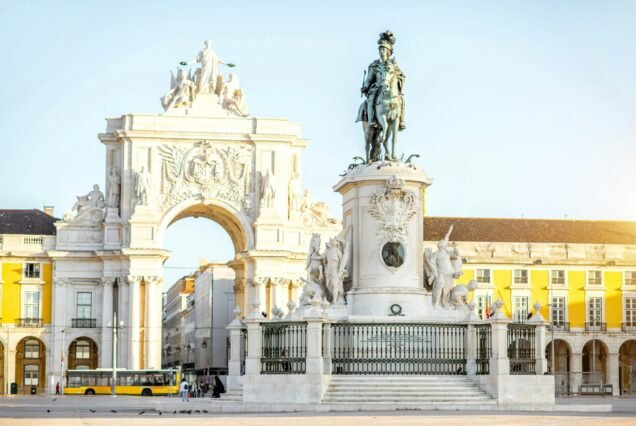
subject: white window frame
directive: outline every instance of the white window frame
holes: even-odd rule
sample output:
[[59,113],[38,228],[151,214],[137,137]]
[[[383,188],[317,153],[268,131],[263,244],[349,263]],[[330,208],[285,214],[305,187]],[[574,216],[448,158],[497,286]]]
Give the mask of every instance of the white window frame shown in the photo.
[[[75,293],[75,318],[80,319],[92,319],[93,317],[93,310],[94,306],[93,302],[94,298],[93,296],[93,292],[84,290],[80,290]],[[79,295],[81,294],[89,294],[90,296],[90,305],[86,305],[84,304],[81,306],[90,306],[90,310],[89,315],[88,317],[80,317],[79,314]]]
[[[39,365],[35,364],[26,364],[23,368],[23,376],[24,374],[23,380],[25,386],[34,386],[39,387],[39,376],[40,370]],[[33,372],[36,372],[35,378],[31,377]],[[27,375],[27,368],[29,369],[28,373],[31,373]],[[35,382],[32,380],[35,379]]]
[[598,323],[599,328],[603,322],[604,324],[605,314],[605,299],[604,295],[588,295],[586,298],[586,321],[591,327],[593,322],[590,313],[590,301],[593,299],[600,299],[600,307],[601,311],[600,320]]
[[38,315],[33,319],[42,319],[42,297],[43,293],[40,286],[23,286],[21,293],[21,299],[20,303],[21,307],[21,318],[31,318],[26,316],[26,293],[39,293],[38,300]]
[[636,310],[634,311],[634,315],[630,325],[628,324],[627,317],[627,299],[632,299],[636,300],[636,292],[623,292],[622,307],[623,307],[622,318],[624,324],[632,330],[636,330]]
[[[518,287],[525,288],[530,287],[530,270],[526,268],[516,268],[518,269],[513,269],[512,274],[512,286],[514,287]],[[522,283],[520,283],[516,282],[516,272],[518,271],[525,271],[526,273],[526,282]]]
[[[42,262],[26,261],[23,262],[22,272],[22,276],[23,280],[28,281],[41,281],[42,279],[43,270],[43,266]],[[38,269],[38,276],[36,277],[27,277],[27,265],[32,265],[30,264],[37,265]]]
[[479,289],[474,291],[474,296],[473,300],[475,301],[475,313],[483,320],[487,319],[485,316],[485,308],[483,314],[483,318],[480,314],[479,309],[478,300],[482,298],[488,298],[490,301],[489,306],[492,311],[493,295],[492,291],[486,290],[479,290]]
[[[530,313],[530,302],[529,295],[523,294],[517,294],[512,297],[512,318],[513,322],[520,323],[524,323],[528,321],[528,317]],[[525,298],[525,310],[524,315],[520,316],[518,315],[517,300]],[[519,321],[516,319],[522,319]]]
[[[493,270],[490,268],[475,268],[475,280],[478,284],[479,285],[492,285],[493,281]],[[488,271],[488,281],[483,282],[479,280],[478,271]]]
[[568,298],[566,292],[558,292],[560,293],[555,293],[550,296],[550,302],[551,306],[549,311],[550,321],[551,326],[554,322],[553,316],[554,302],[554,298],[561,298],[564,300],[563,311],[563,318],[562,323],[568,323]]
[[634,278],[632,279],[636,279],[636,270],[630,270],[628,271],[624,271],[623,273],[622,288],[623,291],[636,291],[636,281],[632,284],[628,283],[627,280],[627,275],[630,274],[634,274]]
[[[75,344],[75,358],[77,359],[86,360],[90,360],[91,358],[91,343],[85,340],[78,340]],[[78,348],[86,348],[86,357],[83,356],[81,357],[78,356],[79,352],[78,353]],[[84,351],[82,351],[82,354],[84,354]]]
[[[568,271],[565,269],[554,269],[550,270],[550,286],[561,288],[567,288],[568,284]],[[563,283],[556,283],[553,281],[554,275],[557,272],[563,272]]]
[[[587,270],[586,273],[586,287],[591,288],[600,288],[604,287],[604,275],[603,270]],[[591,284],[590,281],[590,275],[592,272],[601,274],[600,275],[600,283],[598,284]]]

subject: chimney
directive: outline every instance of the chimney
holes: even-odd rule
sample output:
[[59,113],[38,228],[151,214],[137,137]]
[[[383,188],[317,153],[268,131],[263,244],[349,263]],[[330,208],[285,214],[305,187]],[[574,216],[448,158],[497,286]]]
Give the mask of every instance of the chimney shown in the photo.
[[45,213],[50,216],[54,216],[54,206],[50,206],[44,205],[43,209],[44,213]]

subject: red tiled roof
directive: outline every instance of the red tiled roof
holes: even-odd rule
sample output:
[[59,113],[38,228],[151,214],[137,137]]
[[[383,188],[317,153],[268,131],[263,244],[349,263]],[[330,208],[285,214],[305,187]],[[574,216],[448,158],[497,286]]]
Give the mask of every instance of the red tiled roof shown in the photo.
[[443,238],[452,224],[453,230],[450,241],[503,242],[554,243],[620,244],[636,244],[636,221],[557,220],[549,219],[523,219],[436,217],[429,216],[424,218],[424,241],[437,241]]
[[17,234],[40,235],[56,235],[56,229],[53,224],[60,219],[51,216],[40,210],[35,209],[27,210],[4,210],[0,209],[0,234]]

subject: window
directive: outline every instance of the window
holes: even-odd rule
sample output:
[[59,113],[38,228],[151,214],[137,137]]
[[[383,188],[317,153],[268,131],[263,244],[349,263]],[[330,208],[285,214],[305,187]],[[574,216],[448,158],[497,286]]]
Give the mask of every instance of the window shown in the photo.
[[636,327],[636,297],[626,297],[625,300],[625,324],[630,327]]
[[556,285],[564,285],[565,283],[565,271],[563,270],[555,270],[551,271],[551,284]]
[[625,273],[625,280],[624,284],[627,285],[636,285],[636,271],[628,271],[626,272]]
[[24,317],[27,319],[40,319],[40,311],[39,307],[40,303],[40,291],[25,291],[24,294]]
[[35,279],[39,279],[40,277],[40,264],[38,263],[25,263],[24,268],[24,277],[26,278]]
[[526,321],[528,318],[528,297],[524,296],[518,296],[514,297],[513,304],[513,321],[521,323]]
[[491,301],[491,295],[478,295],[476,298],[476,302],[477,314],[482,320],[487,318],[487,310],[490,311]]
[[90,359],[90,345],[89,341],[81,340],[76,342],[75,351],[75,358],[78,359]]
[[476,281],[479,283],[484,283],[489,284],[491,283],[490,270],[491,269],[477,269],[476,272]]
[[514,270],[514,284],[528,284],[528,270]]
[[600,271],[588,271],[588,285],[601,285],[602,283],[602,272]]
[[88,292],[77,292],[77,299],[76,314],[78,319],[90,319],[92,314],[92,293]]
[[39,365],[26,365],[24,368],[24,386],[39,386]]
[[603,320],[602,311],[602,297],[593,297],[588,299],[588,322],[593,326],[597,325],[601,325]]
[[39,359],[40,355],[39,353],[40,345],[39,341],[35,340],[27,340],[25,343],[25,358]]
[[552,297],[551,310],[551,320],[553,325],[562,327],[566,321],[566,301],[565,297]]

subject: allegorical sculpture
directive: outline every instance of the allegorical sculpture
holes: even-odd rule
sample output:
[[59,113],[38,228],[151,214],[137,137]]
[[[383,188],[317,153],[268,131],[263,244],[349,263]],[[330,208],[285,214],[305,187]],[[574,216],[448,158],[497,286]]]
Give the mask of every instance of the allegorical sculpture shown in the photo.
[[[228,80],[224,82],[223,77],[219,72],[219,64],[234,68],[234,64],[224,62],[218,57],[212,48],[212,42],[208,40],[203,47],[191,61],[180,61],[176,76],[171,70],[171,80],[170,89],[160,100],[165,111],[181,108],[191,108],[199,96],[213,96],[221,107],[232,114],[244,117],[248,115],[247,104],[245,94],[239,83],[238,76],[234,73],[229,73]],[[199,64],[195,69],[189,67]],[[185,67],[188,67],[188,72]]]
[[110,174],[108,178],[108,191],[107,206],[110,208],[119,208],[120,196],[120,180],[119,176],[115,167],[113,167]]
[[137,199],[137,204],[147,206],[148,204],[148,195],[150,191],[150,174],[146,171],[144,167],[142,166],[136,177],[135,192]]
[[78,224],[96,224],[100,222],[104,219],[104,209],[106,204],[104,195],[99,188],[99,185],[95,184],[92,191],[85,195],[77,196],[76,201],[72,208],[64,216],[64,221],[71,222]]
[[440,306],[445,307],[456,306],[466,304],[468,291],[473,291],[476,287],[476,282],[472,282],[462,288],[455,289],[455,280],[463,275],[462,268],[462,260],[456,247],[449,247],[449,240],[453,227],[451,226],[444,239],[438,241],[438,250],[434,252],[429,248],[424,250],[424,272],[425,284],[432,292],[432,300],[434,308]]
[[[400,69],[393,55],[393,46],[396,40],[395,36],[389,31],[382,32],[378,41],[379,54],[380,58],[372,62],[368,67],[361,90],[362,95],[366,97],[359,109],[356,122],[362,122],[365,140],[366,161],[371,162],[382,160],[396,160],[396,154],[397,132],[405,129],[405,105],[403,91],[405,76]],[[391,142],[391,151],[388,146],[389,138]],[[384,156],[381,152],[382,147],[384,148]]]

